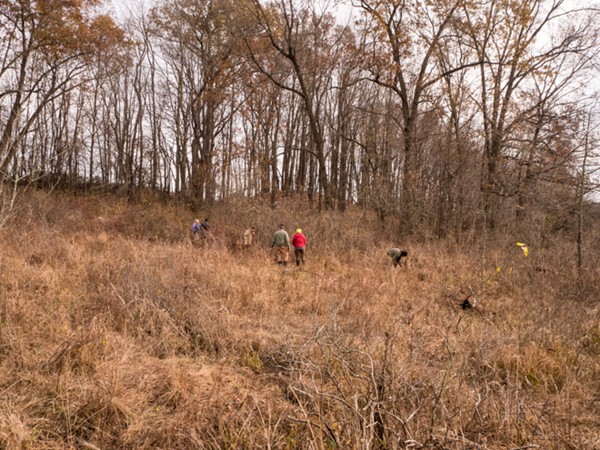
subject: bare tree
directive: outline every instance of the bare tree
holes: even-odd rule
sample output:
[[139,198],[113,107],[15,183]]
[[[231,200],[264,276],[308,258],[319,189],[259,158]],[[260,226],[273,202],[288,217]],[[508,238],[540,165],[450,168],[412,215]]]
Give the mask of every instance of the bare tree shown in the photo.
[[[326,139],[325,122],[323,115],[324,97],[330,85],[333,65],[326,52],[330,47],[330,34],[333,27],[333,18],[325,13],[318,12],[312,2],[304,2],[299,5],[290,0],[280,0],[265,6],[258,0],[253,0],[253,13],[258,25],[267,47],[263,46],[262,53],[257,52],[257,44],[246,41],[251,57],[257,68],[279,87],[295,94],[302,100],[310,132],[312,147],[306,150],[316,157],[319,187],[323,194],[324,207],[333,208],[333,199],[327,167]],[[263,58],[270,58],[267,48],[271,49],[289,66],[294,78],[288,77],[289,71],[270,70]]]
[[2,29],[6,37],[1,41],[3,58],[0,70],[0,96],[3,118],[0,130],[0,171],[6,172],[25,137],[44,110],[54,100],[79,86],[85,78],[89,58],[115,45],[122,38],[122,33],[108,16],[93,16],[86,12],[88,2],[60,3],[51,8],[43,0],[31,1],[16,1],[2,0],[0,4]]
[[225,130],[224,123],[220,123],[219,114],[226,114],[228,94],[227,90],[235,79],[234,61],[236,42],[233,25],[235,6],[233,2],[228,0],[214,0],[199,2],[192,1],[178,2],[166,2],[154,10],[154,18],[164,39],[173,45],[173,63],[181,65],[180,82],[179,88],[185,89],[189,95],[190,124],[192,128],[191,143],[191,189],[194,207],[198,208],[203,202],[212,202],[215,198],[216,184],[215,157],[217,137]]
[[598,158],[598,134],[597,132],[598,124],[593,122],[592,114],[596,111],[597,101],[590,106],[584,119],[583,136],[582,148],[577,163],[577,180],[576,191],[577,203],[576,212],[577,216],[576,237],[577,254],[576,261],[577,272],[580,283],[582,282],[583,278],[584,255],[583,254],[585,200],[586,196],[598,189],[599,184],[593,182],[593,177],[600,169],[599,165],[594,167],[592,162],[594,157]]
[[396,93],[400,105],[401,125],[403,144],[403,154],[402,192],[401,201],[404,219],[403,227],[409,231],[415,224],[419,211],[419,188],[421,172],[419,165],[421,146],[418,136],[418,120],[427,101],[427,95],[431,88],[449,74],[463,69],[475,63],[464,63],[457,67],[447,67],[445,74],[434,71],[436,52],[442,41],[449,38],[452,31],[451,25],[462,3],[460,0],[450,2],[442,1],[409,3],[389,0],[379,1],[361,0],[354,3],[365,12],[365,19],[362,24],[364,39],[364,53],[370,80]]
[[[485,166],[482,176],[482,189],[485,196],[484,207],[487,224],[494,228],[499,199],[506,195],[501,176],[510,136],[516,127],[532,113],[548,105],[551,100],[562,95],[571,88],[578,74],[587,69],[598,48],[594,14],[586,14],[580,9],[566,9],[567,4],[564,0],[503,1],[494,0],[478,6],[466,2],[462,7],[464,21],[460,23],[479,59],[480,93],[479,105],[483,122]],[[533,98],[524,95],[529,86],[541,77],[545,79],[539,95]],[[557,30],[558,22],[566,24]]]

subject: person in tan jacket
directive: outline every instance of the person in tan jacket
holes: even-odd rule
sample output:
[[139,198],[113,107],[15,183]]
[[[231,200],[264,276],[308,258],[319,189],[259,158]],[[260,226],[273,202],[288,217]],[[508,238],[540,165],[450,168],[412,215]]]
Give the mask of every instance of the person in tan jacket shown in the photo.
[[256,231],[255,227],[250,227],[243,232],[242,239],[242,246],[244,250],[248,250],[250,248],[255,245],[255,235]]

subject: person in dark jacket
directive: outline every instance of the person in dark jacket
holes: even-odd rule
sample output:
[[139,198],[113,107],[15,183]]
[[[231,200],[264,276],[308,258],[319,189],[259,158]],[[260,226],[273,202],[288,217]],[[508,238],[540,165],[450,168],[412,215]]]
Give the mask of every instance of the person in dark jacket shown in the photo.
[[[387,255],[391,257],[394,267],[396,267],[400,265],[401,264],[401,260],[404,256],[405,259],[408,255],[408,251],[397,248],[392,248],[387,251]],[[405,265],[406,263],[406,258],[404,261]]]
[[291,242],[294,249],[296,264],[298,267],[301,262],[304,266],[305,260],[305,252],[307,241],[305,236],[302,232],[302,230],[298,228],[292,238]]
[[206,239],[210,234],[211,229],[208,218],[205,218],[203,222],[201,223],[200,224],[200,230],[202,237]]

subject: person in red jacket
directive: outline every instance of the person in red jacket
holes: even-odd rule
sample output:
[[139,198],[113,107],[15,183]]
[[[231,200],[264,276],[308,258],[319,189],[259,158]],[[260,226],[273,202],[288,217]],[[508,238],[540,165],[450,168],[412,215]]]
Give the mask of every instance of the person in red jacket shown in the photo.
[[301,262],[303,265],[305,261],[305,252],[307,240],[301,229],[296,229],[296,231],[292,238],[291,242],[292,246],[293,244],[296,261],[296,265],[299,266]]

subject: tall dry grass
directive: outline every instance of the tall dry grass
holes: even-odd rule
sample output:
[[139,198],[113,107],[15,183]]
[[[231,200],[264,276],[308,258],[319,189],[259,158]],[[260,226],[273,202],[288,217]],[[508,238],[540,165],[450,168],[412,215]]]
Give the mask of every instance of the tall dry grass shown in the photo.
[[[209,246],[191,245],[187,230],[194,216],[181,207],[156,203],[132,205],[111,197],[72,197],[32,193],[26,210],[0,233],[0,446],[7,449],[120,448],[255,448],[600,449],[600,281],[597,266],[588,267],[586,279],[577,284],[572,266],[572,246],[566,239],[555,239],[545,248],[533,248],[530,258],[523,258],[510,235],[458,245],[445,241],[418,240],[402,242],[410,251],[408,268],[392,269],[384,252],[395,236],[366,212],[320,213],[303,208],[303,201],[282,199],[274,211],[258,200],[234,201],[199,213],[211,219],[216,240]],[[303,228],[310,240],[305,269],[277,269],[267,251],[272,232],[279,223]],[[257,225],[260,246],[245,253],[237,245],[244,227]],[[464,311],[458,306],[467,296],[476,308]]]

